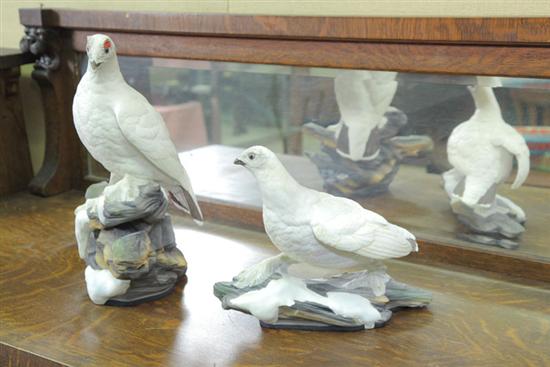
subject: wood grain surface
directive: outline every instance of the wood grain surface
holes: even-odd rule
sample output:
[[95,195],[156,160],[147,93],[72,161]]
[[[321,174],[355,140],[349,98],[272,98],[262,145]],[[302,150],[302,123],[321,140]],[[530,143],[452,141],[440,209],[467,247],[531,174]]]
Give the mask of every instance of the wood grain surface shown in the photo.
[[[468,270],[452,271],[402,262],[389,262],[389,271],[395,278],[432,291],[435,300],[427,309],[400,312],[382,329],[352,333],[312,332],[262,330],[253,317],[232,311],[224,311],[212,293],[213,282],[230,279],[244,267],[277,252],[263,233],[211,224],[199,227],[184,218],[175,218],[177,243],[189,262],[188,281],[179,285],[176,291],[165,299],[131,308],[102,307],[92,304],[87,298],[83,276],[84,264],[78,257],[73,230],[73,209],[84,200],[81,192],[71,192],[47,198],[21,194],[0,200],[0,366],[61,366],[309,366],[542,366],[550,364],[550,284],[534,282],[513,283],[504,277],[498,280],[488,279]],[[318,274],[312,268],[300,267],[294,271],[308,275]]]
[[21,23],[25,25],[109,31],[120,31],[130,33],[157,33],[199,36],[213,36],[254,38],[307,39],[374,41],[396,41],[442,43],[461,43],[506,44],[517,43],[550,44],[550,20],[546,18],[496,18],[394,17],[333,17],[214,14],[187,14],[152,12],[94,11],[63,9],[20,9]]
[[[520,248],[515,251],[481,245],[457,239],[456,234],[464,230],[451,212],[448,199],[441,185],[441,176],[427,173],[420,167],[403,165],[390,187],[389,193],[359,201],[362,205],[381,214],[394,223],[402,226],[413,232],[422,243],[422,251],[406,258],[413,261],[450,263],[550,282],[550,246],[548,242],[550,215],[548,208],[550,201],[546,188],[524,186],[518,190],[512,190],[505,184],[498,191],[525,209],[528,219],[526,230],[520,241]],[[206,218],[229,224],[263,231],[260,192],[253,176],[243,168],[232,163],[243,149],[217,145],[213,145],[180,154],[180,159],[189,173]],[[305,157],[284,155],[281,159],[291,174],[302,184],[313,189],[323,190],[323,183],[315,166]]]
[[[454,45],[399,43],[351,42],[347,41],[263,39],[189,36],[127,33],[112,31],[108,33],[117,45],[117,53],[121,55],[192,59],[201,60],[266,64],[292,65],[296,66],[383,70],[406,72],[511,76],[534,77],[550,77],[550,72],[546,60],[550,59],[550,47]],[[85,53],[86,37],[96,32],[91,30],[74,30],[73,35],[73,49]]]
[[410,72],[538,77],[550,77],[550,72],[546,62],[550,57],[550,20],[546,18],[390,18],[348,17],[303,17],[157,13],[90,11],[59,9],[20,9],[20,20],[23,25],[61,28],[73,34],[73,47],[78,51],[85,51],[86,36],[98,32],[107,33],[117,41],[117,51],[122,55],[143,56],[218,61],[344,68],[357,68]]

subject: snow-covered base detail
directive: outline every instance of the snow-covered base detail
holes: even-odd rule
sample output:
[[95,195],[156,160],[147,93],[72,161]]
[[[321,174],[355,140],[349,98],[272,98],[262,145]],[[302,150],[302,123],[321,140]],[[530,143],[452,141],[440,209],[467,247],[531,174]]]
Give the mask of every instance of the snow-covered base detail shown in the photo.
[[328,292],[325,297],[307,288],[305,282],[298,278],[284,274],[283,278],[271,280],[266,287],[258,290],[251,291],[231,300],[231,304],[241,309],[250,313],[259,319],[265,322],[272,323],[278,321],[279,307],[284,306],[293,306],[297,301],[302,302],[311,302],[328,307],[336,314],[346,318],[350,318],[361,324],[364,324],[367,329],[373,328],[376,322],[382,318],[380,312],[371,304],[369,300],[356,294],[341,292]]
[[95,304],[102,305],[106,303],[110,298],[121,295],[126,293],[130,285],[131,281],[118,279],[113,276],[110,271],[106,269],[100,270],[95,270],[88,265],[85,270],[85,277],[87,289],[89,297]]
[[89,217],[87,216],[86,205],[87,204],[83,204],[75,209],[75,235],[77,242],[78,247],[79,255],[81,259],[85,259],[89,245],[91,230],[89,226]]
[[347,331],[355,331],[384,326],[391,317],[393,312],[400,309],[425,307],[431,302],[432,296],[430,292],[395,281],[383,269],[370,270],[338,274],[327,278],[301,279],[278,271],[272,274],[261,284],[243,288],[238,286],[235,279],[231,282],[219,282],[214,285],[214,294],[221,302],[223,308],[237,310],[254,316],[259,319],[262,327],[282,329]]

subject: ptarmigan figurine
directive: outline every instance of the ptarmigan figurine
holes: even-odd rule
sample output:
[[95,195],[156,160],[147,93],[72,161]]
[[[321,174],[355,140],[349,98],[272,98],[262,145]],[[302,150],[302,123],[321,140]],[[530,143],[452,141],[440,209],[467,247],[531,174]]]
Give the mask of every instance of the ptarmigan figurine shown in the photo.
[[[474,228],[476,232],[495,232],[511,238],[517,235],[517,231],[507,227],[522,227],[512,223],[497,223],[495,218],[502,213],[521,223],[525,222],[525,214],[521,208],[508,199],[496,194],[497,186],[505,181],[511,174],[514,157],[517,162],[517,173],[512,186],[513,190],[520,187],[528,176],[530,165],[528,147],[523,137],[511,126],[503,120],[500,108],[492,88],[501,85],[499,78],[485,77],[477,77],[478,85],[469,88],[477,108],[471,118],[455,127],[448,140],[447,147],[448,159],[453,168],[444,174],[445,188],[451,199],[454,212],[461,215],[462,221]],[[462,212],[457,203],[473,209],[471,215]]]
[[[235,279],[235,284],[239,287],[248,287],[260,284],[276,271],[281,270],[292,263],[301,262],[320,267],[337,269],[361,266],[378,271],[382,266],[380,260],[402,257],[418,249],[415,236],[404,229],[390,223],[380,215],[365,209],[355,201],[306,188],[294,180],[273,152],[263,146],[255,146],[245,150],[233,163],[246,167],[257,178],[263,201],[263,219],[266,232],[273,243],[282,253],[243,271]],[[385,272],[373,271],[373,276],[369,281],[376,295],[384,295],[386,278]]]
[[120,71],[114,42],[107,35],[97,34],[87,38],[88,67],[78,86],[73,104],[73,112],[76,129],[82,142],[92,156],[111,172],[110,186],[114,184],[127,175],[137,178],[158,183],[162,186],[175,206],[191,214],[194,219],[202,221],[202,214],[194,194],[188,175],[178,159],[178,155],[161,115],[151,105],[146,98],[126,83]]
[[[518,170],[515,180],[512,185],[514,189],[520,187],[526,179],[529,172],[529,149],[523,137],[512,127],[503,120],[500,108],[491,86],[477,85],[470,88],[476,107],[474,115],[468,120],[455,127],[448,140],[447,149],[449,161],[457,172],[464,177],[463,193],[460,195],[465,203],[473,205],[480,202],[487,194],[493,196],[497,185],[503,182],[511,174],[514,156],[518,163]],[[485,78],[478,78],[482,83]]]
[[334,85],[337,103],[340,111],[341,119],[339,123],[328,128],[334,129],[337,143],[337,152],[344,157],[356,161],[373,159],[378,155],[380,147],[380,138],[379,133],[387,121],[385,115],[396,92],[398,84],[395,79],[397,73],[359,70],[341,71],[335,78]]

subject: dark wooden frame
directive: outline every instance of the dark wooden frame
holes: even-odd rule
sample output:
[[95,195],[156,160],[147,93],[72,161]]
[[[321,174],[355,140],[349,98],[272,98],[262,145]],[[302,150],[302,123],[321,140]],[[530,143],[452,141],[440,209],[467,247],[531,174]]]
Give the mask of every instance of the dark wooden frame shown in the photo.
[[[550,20],[546,18],[413,18],[303,17],[121,12],[56,9],[20,9],[20,19],[28,33],[22,42],[23,48],[33,52],[38,58],[34,77],[41,82],[46,110],[47,128],[46,159],[43,167],[31,186],[34,192],[49,195],[81,186],[84,160],[78,159],[80,145],[74,132],[69,108],[78,78],[76,63],[78,53],[85,51],[86,35],[103,31],[117,40],[117,52],[121,55],[192,59],[254,63],[343,68],[358,68],[407,72],[512,76],[517,77],[550,77]],[[506,256],[483,250],[459,248],[450,244],[439,244],[423,241],[423,253],[411,259],[437,261],[497,271],[550,282],[550,262],[546,259],[515,255]],[[207,217],[253,227],[261,227],[261,216],[248,208],[234,208],[222,203],[202,199],[201,204]]]

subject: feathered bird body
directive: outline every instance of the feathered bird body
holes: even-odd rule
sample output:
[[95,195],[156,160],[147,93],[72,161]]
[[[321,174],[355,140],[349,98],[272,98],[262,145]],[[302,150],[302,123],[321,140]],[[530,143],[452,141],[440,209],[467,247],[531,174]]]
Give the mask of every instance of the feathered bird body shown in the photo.
[[448,145],[449,159],[452,165],[467,176],[474,176],[482,174],[489,183],[501,183],[511,174],[513,159],[513,155],[504,148],[493,144],[492,141],[496,131],[501,132],[506,130],[505,134],[511,134],[516,133],[510,125],[503,125],[499,122],[489,121],[482,123],[476,120],[470,120],[456,127],[453,132],[448,141]]
[[179,208],[188,212],[197,220],[203,219],[189,179],[185,170],[179,161],[177,153],[161,115],[150,105],[146,98],[126,83],[121,74],[112,41],[105,35],[96,35],[88,38],[88,49],[89,63],[87,71],[78,85],[73,104],[73,111],[75,126],[80,139],[91,155],[116,177],[121,178],[125,175],[129,175],[158,183],[169,193],[170,198]]
[[287,206],[288,214],[282,217],[276,207],[281,203],[273,205],[271,200],[264,200],[263,209],[263,219],[267,235],[279,250],[297,261],[311,264],[319,267],[342,268],[352,267],[359,264],[361,259],[356,256],[322,246],[315,237],[311,224],[311,209],[318,202],[318,198],[305,192],[298,202],[290,200],[289,206]]
[[[132,144],[127,140],[118,123],[119,119],[130,119],[135,129],[143,129],[139,134],[150,137],[152,141],[170,139],[165,129],[161,129],[154,125],[144,124],[140,127],[139,116],[145,114],[157,114],[152,108],[148,109],[145,103],[135,103],[136,101],[145,102],[144,97],[123,81],[112,85],[98,85],[94,83],[89,83],[84,75],[75,95],[74,112],[77,132],[84,145],[93,157],[100,162],[112,173],[120,175],[128,174],[139,178],[152,179],[167,184],[172,184],[174,180],[155,166]],[[104,88],[108,88],[114,94],[119,98],[113,99],[111,93],[105,94]],[[139,109],[129,110],[124,107],[137,105]],[[145,130],[149,127],[150,131]],[[156,127],[156,131],[152,130]]]
[[[414,235],[402,228],[390,223],[381,216],[364,208],[353,200],[337,197],[301,186],[290,175],[275,155],[264,147],[251,147],[238,159],[241,163],[248,159],[244,165],[250,169],[257,178],[262,195],[264,224],[267,234],[274,244],[285,254],[296,261],[327,268],[346,268],[370,263],[374,261],[405,256],[418,249]],[[260,160],[265,160],[260,167],[253,167]],[[251,154],[255,154],[254,162],[246,157]]]
[[[502,119],[500,108],[491,87],[479,85],[470,89],[476,105],[476,110],[474,114],[469,120],[458,125],[452,132],[448,140],[447,147],[448,159],[458,175],[465,177],[456,194],[462,197],[463,201],[471,205],[484,201],[488,202],[492,200],[497,186],[508,178],[512,170],[514,156],[518,161],[518,172],[512,187],[517,188],[524,182],[529,172],[529,150],[522,136]],[[491,197],[482,200],[488,192]]]

